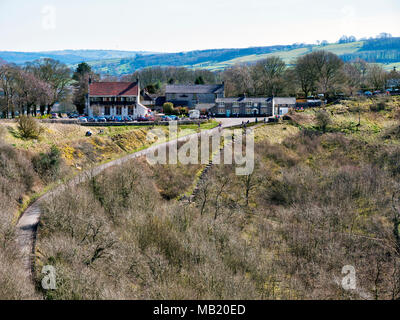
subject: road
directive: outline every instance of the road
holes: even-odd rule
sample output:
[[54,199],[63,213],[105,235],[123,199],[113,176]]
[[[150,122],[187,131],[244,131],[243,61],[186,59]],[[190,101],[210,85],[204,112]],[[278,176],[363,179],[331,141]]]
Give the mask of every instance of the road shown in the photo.
[[[223,128],[227,128],[233,126],[239,125],[243,122],[245,122],[249,121],[250,123],[255,121],[256,118],[252,117],[253,118],[238,118],[233,117],[229,118],[218,118],[214,119],[218,122],[221,122]],[[259,117],[261,118],[257,118],[258,122],[262,122],[264,119],[264,117]]]

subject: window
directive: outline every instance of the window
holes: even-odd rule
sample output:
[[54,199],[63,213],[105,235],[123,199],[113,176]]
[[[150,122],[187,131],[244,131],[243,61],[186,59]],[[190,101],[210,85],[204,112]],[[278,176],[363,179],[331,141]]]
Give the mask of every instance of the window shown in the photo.
[[252,112],[250,108],[246,108],[246,114],[251,114]]
[[193,100],[196,100],[197,98],[197,94],[195,92],[193,95]]
[[261,110],[261,114],[267,114],[267,108],[266,107],[262,107]]
[[104,114],[106,115],[110,115],[110,107],[108,106],[107,105],[104,109]]
[[219,107],[218,109],[218,113],[220,114],[224,114],[225,112],[225,108],[221,107],[223,108]]
[[121,97],[117,97],[116,100],[117,101],[121,101]]
[[233,107],[233,114],[239,114],[239,107]]
[[128,115],[133,115],[134,114],[134,110],[133,106],[129,106],[128,109]]
[[122,107],[116,107],[116,113],[117,115],[121,115],[122,113]]

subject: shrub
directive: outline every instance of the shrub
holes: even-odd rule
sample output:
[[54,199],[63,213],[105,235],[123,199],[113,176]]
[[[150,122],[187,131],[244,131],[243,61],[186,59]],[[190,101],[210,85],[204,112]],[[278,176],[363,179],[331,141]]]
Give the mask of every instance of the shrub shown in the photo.
[[325,134],[328,125],[331,124],[332,121],[330,116],[328,112],[324,110],[321,110],[317,112],[316,116],[316,120],[318,125],[322,130]]
[[30,116],[21,115],[18,119],[17,122],[18,126],[18,130],[22,138],[27,139],[38,139],[42,133],[43,129],[39,124],[36,119],[35,119]]
[[163,108],[163,112],[166,114],[173,114],[174,112],[174,107],[172,103],[168,102],[166,102],[165,104],[164,102]]
[[61,154],[59,150],[56,146],[52,146],[50,152],[46,153],[41,153],[37,156],[33,158],[33,164],[35,171],[45,179],[49,178],[53,178],[57,177],[60,169],[61,158]]
[[380,101],[375,104],[370,105],[370,110],[374,112],[377,112],[385,110],[386,106],[386,103],[384,101]]
[[0,128],[0,139],[4,139],[3,138],[5,135],[6,131],[5,127],[1,125]]

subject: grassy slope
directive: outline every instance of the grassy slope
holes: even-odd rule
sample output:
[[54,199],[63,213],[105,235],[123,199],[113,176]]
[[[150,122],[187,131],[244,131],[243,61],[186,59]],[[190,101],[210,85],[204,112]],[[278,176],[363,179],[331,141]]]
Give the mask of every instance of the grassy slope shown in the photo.
[[212,70],[220,70],[238,63],[244,63],[255,62],[259,60],[267,58],[271,56],[277,56],[283,59],[285,63],[290,64],[297,58],[302,55],[304,55],[312,51],[321,50],[326,50],[333,53],[337,54],[337,55],[354,53],[359,50],[362,46],[363,42],[361,41],[359,42],[350,43],[344,44],[330,44],[326,46],[315,46],[311,48],[301,48],[287,51],[283,51],[266,54],[245,56],[238,58],[219,63],[215,63],[211,62],[208,64],[195,65],[194,68],[206,68]]
[[[246,55],[236,58],[220,62],[213,61],[211,56],[210,61],[205,61],[201,63],[192,65],[185,65],[186,67],[198,69],[220,70],[238,63],[245,63],[254,62],[272,56],[280,56],[287,64],[291,64],[293,60],[300,56],[316,50],[327,50],[339,55],[353,53],[361,49],[363,42],[359,40],[359,42],[340,44],[330,44],[326,46],[317,46],[301,48],[291,50],[275,51],[273,53],[261,54],[256,54]],[[129,61],[123,62],[123,59],[110,59],[106,60],[102,60],[89,62],[99,72],[114,74],[123,74],[133,71]]]

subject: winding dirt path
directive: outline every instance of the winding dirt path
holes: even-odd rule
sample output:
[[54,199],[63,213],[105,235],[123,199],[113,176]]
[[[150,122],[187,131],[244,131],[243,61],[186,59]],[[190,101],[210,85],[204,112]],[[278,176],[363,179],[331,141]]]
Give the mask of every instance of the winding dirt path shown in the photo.
[[[178,138],[174,140],[151,146],[148,148],[98,166],[83,172],[78,175],[65,184],[56,187],[39,198],[26,209],[22,214],[16,226],[17,242],[22,254],[22,262],[24,266],[26,281],[34,285],[33,281],[34,255],[37,230],[41,214],[41,206],[47,198],[58,194],[64,190],[66,186],[73,186],[85,181],[90,177],[95,176],[99,174],[108,168],[123,164],[133,159],[138,158],[156,150],[161,147],[169,146],[173,146],[179,142],[184,142],[194,136],[198,136],[202,133],[207,132],[212,134],[218,132],[218,128],[214,128],[200,133],[195,133]],[[228,128],[236,125],[240,123],[240,119],[234,119],[234,121],[225,121],[221,124],[223,128]]]

